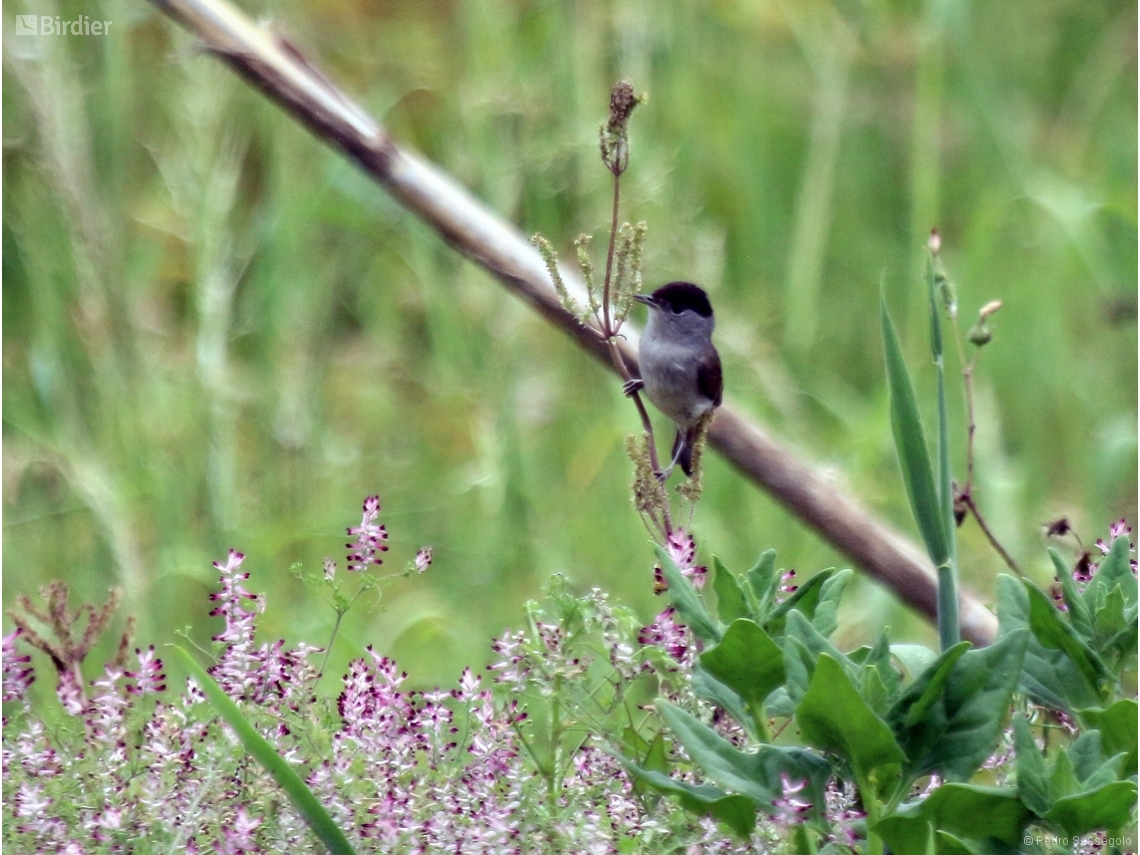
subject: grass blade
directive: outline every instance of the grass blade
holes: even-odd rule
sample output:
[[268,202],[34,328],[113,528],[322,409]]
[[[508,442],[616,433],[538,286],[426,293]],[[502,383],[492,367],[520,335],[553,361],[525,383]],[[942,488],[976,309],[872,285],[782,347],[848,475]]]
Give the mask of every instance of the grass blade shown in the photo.
[[209,700],[238,736],[246,750],[267,770],[287,794],[306,822],[333,855],[355,855],[355,851],[344,834],[297,773],[245,718],[234,702],[186,650],[173,646]]
[[892,425],[901,468],[912,511],[929,555],[937,568],[949,563],[949,550],[929,453],[919,414],[914,390],[884,298],[880,300]]

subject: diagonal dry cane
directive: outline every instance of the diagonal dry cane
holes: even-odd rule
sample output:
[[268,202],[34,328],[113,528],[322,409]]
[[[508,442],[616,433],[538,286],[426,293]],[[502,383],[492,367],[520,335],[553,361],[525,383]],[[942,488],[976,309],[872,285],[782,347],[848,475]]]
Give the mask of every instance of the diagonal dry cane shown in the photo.
[[[277,103],[321,140],[349,156],[392,195],[458,251],[482,267],[590,353],[612,369],[608,347],[596,330],[583,328],[576,318],[562,308],[540,256],[514,226],[502,220],[440,169],[393,142],[383,127],[305,60],[297,49],[268,29],[258,26],[226,0],[151,0],[201,40],[203,46]],[[930,563],[918,547],[876,518],[809,465],[804,463],[729,406],[721,407],[708,433],[710,444],[734,466],[874,578],[891,588],[906,602],[932,619],[936,613],[936,579]],[[996,618],[974,597],[962,591],[960,606],[962,636],[979,644],[989,644],[996,635]],[[629,340],[617,343],[623,358],[636,374],[636,353]],[[569,269],[562,273],[569,287],[582,287],[577,277]]]

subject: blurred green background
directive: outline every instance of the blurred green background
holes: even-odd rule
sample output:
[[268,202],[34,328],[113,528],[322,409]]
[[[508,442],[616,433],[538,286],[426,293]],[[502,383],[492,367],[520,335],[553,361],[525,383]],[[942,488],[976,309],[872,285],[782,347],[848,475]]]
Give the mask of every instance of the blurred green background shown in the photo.
[[[648,620],[663,604],[652,595],[650,548],[629,500],[624,439],[638,424],[616,381],[232,73],[142,0],[98,3],[12,3],[5,9],[3,242],[4,602],[60,576],[86,601],[122,584],[143,644],[168,642],[186,624],[201,643],[219,629],[206,601],[228,546],[246,551],[251,588],[269,593],[264,635],[324,645],[334,615],[287,567],[338,559],[365,494],[380,493],[392,543],[387,566],[399,572],[421,544],[436,549],[429,574],[386,587],[381,610],[349,614],[332,669],[370,643],[398,658],[417,686],[445,683],[488,658],[490,637],[522,621],[521,607],[555,572],[608,590]],[[1137,486],[1137,12],[1135,2],[1016,0],[1012,2],[770,2],[289,0],[243,7],[274,26],[403,141],[433,159],[526,233],[544,232],[568,258],[578,233],[593,232],[600,258],[611,188],[596,148],[612,82],[626,76],[649,100],[635,112],[623,215],[648,221],[646,285],[687,277],[710,288],[717,311],[728,399],[832,474],[836,485],[913,534],[891,441],[877,316],[879,285],[884,285],[925,401],[933,400],[921,268],[927,231],[938,225],[966,327],[987,300],[1005,301],[977,373],[977,497],[1007,549],[1043,584],[1050,580],[1040,524],[1066,514],[1088,544],[1121,515],[1135,523]],[[695,525],[703,550],[741,573],[768,546],[803,575],[844,560],[720,461],[711,460]],[[843,616],[842,641],[854,645],[889,623],[899,639],[931,640],[932,630],[876,585],[861,581]],[[12,16],[22,12],[112,20],[109,37],[15,36]],[[1002,565],[971,523],[962,530],[962,576],[985,599]],[[964,460],[963,400],[957,383],[952,398],[959,474]]]

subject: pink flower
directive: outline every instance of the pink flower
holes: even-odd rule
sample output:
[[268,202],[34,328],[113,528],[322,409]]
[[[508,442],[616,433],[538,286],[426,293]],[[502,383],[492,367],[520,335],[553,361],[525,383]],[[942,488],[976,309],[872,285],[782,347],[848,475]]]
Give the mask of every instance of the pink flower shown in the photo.
[[346,528],[348,535],[356,537],[356,541],[345,545],[350,551],[347,558],[348,562],[347,569],[353,572],[363,572],[370,566],[383,564],[379,554],[389,549],[386,543],[388,536],[385,526],[374,523],[380,511],[380,501],[378,496],[369,496],[364,500],[362,521],[359,526]]

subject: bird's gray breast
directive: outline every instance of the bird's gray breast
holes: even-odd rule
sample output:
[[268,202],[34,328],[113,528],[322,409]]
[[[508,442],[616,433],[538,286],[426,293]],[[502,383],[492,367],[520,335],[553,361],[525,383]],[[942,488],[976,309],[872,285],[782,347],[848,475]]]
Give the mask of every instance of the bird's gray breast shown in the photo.
[[685,427],[694,425],[712,404],[698,391],[697,376],[698,352],[692,348],[666,345],[658,341],[646,341],[644,337],[640,349],[641,371],[647,395],[656,407],[676,423]]

